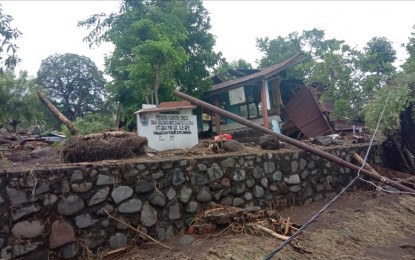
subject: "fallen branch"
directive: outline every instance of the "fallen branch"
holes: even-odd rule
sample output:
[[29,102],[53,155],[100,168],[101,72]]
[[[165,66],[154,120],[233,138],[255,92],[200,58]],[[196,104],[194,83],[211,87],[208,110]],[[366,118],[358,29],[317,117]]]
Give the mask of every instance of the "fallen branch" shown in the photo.
[[281,235],[261,225],[257,224],[249,224],[249,226],[251,226],[261,230],[279,239],[284,241],[288,239],[289,239],[289,237],[284,235]]
[[133,230],[141,235],[142,235],[152,241],[168,249],[172,249],[172,248],[160,242],[148,235],[141,231],[136,228],[135,228],[123,221],[111,215],[108,211],[104,209],[104,211],[107,215],[110,218],[120,223]]
[[71,135],[75,136],[79,135],[79,132],[69,119],[64,116],[50,101],[39,92],[37,93],[40,100],[55,117],[66,126],[71,134]]

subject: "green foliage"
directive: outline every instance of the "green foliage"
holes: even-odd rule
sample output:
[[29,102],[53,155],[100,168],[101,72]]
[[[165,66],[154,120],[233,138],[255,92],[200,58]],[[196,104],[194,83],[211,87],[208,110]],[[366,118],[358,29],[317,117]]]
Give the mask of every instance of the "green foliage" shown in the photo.
[[391,42],[384,37],[373,37],[361,51],[351,47],[342,40],[334,39],[326,39],[324,30],[312,29],[301,33],[295,32],[291,33],[286,37],[279,36],[272,40],[265,38],[257,39],[257,47],[264,55],[259,62],[260,66],[269,66],[278,63],[298,53],[303,53],[306,57],[305,61],[286,71],[289,78],[305,79],[305,83],[309,85],[324,85],[325,91],[321,100],[334,103],[335,108],[333,118],[364,119],[364,109],[376,91],[384,85],[387,78],[393,76],[395,72],[394,62],[396,58],[396,52],[393,48]]
[[142,103],[156,103],[173,99],[171,93],[175,88],[193,95],[199,96],[210,86],[209,71],[218,61],[221,56],[212,51],[215,41],[213,35],[209,33],[210,25],[208,14],[201,1],[197,0],[175,1],[163,1],[159,0],[149,1],[142,1],[123,1],[119,12],[108,15],[96,14],[83,21],[79,22],[79,26],[83,26],[90,30],[85,40],[91,45],[100,43],[104,41],[111,42],[115,45],[115,50],[106,60],[106,70],[114,79],[110,84],[109,89],[115,101],[121,104],[125,112],[138,110]]
[[235,76],[230,74],[229,71],[232,70],[248,69],[247,70],[253,69],[253,66],[248,62],[242,59],[231,61],[233,62],[228,63],[225,59],[221,59],[220,63],[219,64],[214,70],[214,75],[220,75],[223,79],[228,80],[230,80],[236,78]]
[[[408,39],[409,39],[409,42],[407,44],[403,44],[403,47],[405,47],[407,52],[409,56],[406,60],[405,62],[402,66],[405,72],[410,73],[415,72],[415,32],[414,30]],[[415,30],[415,26],[414,24],[413,29]]]
[[4,69],[8,69],[13,70],[17,64],[20,60],[16,53],[18,48],[14,41],[21,36],[21,32],[16,28],[12,28],[11,25],[13,18],[9,15],[4,14],[1,4],[0,5],[0,72],[3,72]]
[[[83,117],[78,117],[73,123],[76,128],[77,128],[81,135],[86,135],[92,133],[96,133],[102,131],[107,131],[113,128],[114,128],[115,122],[114,118],[110,116],[106,115],[94,114],[90,114]],[[69,131],[66,127],[65,125],[61,125],[61,132],[62,132],[67,136],[71,136],[70,132]]]
[[105,81],[102,72],[100,72],[93,61],[86,57],[75,54],[68,54],[55,54],[42,61],[41,65],[38,72],[38,82],[46,91],[50,93],[49,97],[58,109],[71,121],[75,120],[77,117],[86,115],[87,113],[104,110],[106,109],[106,100]]
[[408,74],[406,73],[402,73],[393,80],[388,81],[388,85],[385,86],[378,91],[367,107],[365,114],[366,124],[372,131],[375,130],[376,126],[383,109],[385,108],[384,116],[379,127],[379,131],[384,134],[392,134],[395,130],[400,128],[400,118],[401,112],[407,108],[409,104],[415,102],[414,88],[415,86],[415,73]]
[[29,78],[26,71],[20,73],[18,77],[10,72],[7,72],[0,74],[0,124],[12,126],[14,131],[19,123],[22,127],[26,127],[43,120],[44,117],[40,103],[37,98],[36,92],[38,88],[35,83],[34,79]]

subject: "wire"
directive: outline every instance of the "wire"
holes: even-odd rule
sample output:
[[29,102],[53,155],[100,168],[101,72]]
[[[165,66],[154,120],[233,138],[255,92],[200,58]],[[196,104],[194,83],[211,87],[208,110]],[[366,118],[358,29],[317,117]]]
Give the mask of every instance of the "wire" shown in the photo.
[[370,142],[362,165],[359,169],[356,176],[347,186],[343,188],[341,192],[339,193],[322,208],[316,213],[291,236],[281,244],[274,250],[266,256],[265,255],[264,260],[268,260],[270,259],[287,245],[299,235],[316,219],[328,208],[349,188],[359,179],[361,179],[360,172],[366,164],[367,159],[374,141],[375,137],[377,133],[386,108],[387,103],[388,103],[391,91],[389,91],[386,99],[380,116],[375,130]]
[[291,237],[286,240],[277,248],[269,254],[263,258],[265,259],[263,260],[268,260],[270,259],[293,240],[300,234],[316,219],[329,207],[340,197],[340,195],[344,193],[355,181],[359,179],[360,175],[361,174],[357,174],[357,175],[346,187],[342,189],[342,191],[338,194],[329,202],[314,215],[294,233]]
[[388,190],[381,187],[370,181],[366,180],[361,177],[360,176],[360,180],[367,183],[372,185],[372,186],[376,187],[376,189],[384,192],[396,194],[405,194],[414,195],[415,197],[415,193],[414,192],[398,191]]

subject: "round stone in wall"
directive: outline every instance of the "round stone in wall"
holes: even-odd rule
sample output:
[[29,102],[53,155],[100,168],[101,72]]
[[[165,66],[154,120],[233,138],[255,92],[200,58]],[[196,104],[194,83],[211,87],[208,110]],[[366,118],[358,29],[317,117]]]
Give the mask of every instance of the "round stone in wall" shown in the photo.
[[11,231],[14,236],[18,238],[34,238],[40,235],[44,230],[44,225],[39,221],[36,220],[31,222],[27,221],[19,222],[14,225]]
[[212,197],[209,188],[205,187],[201,189],[196,196],[196,200],[199,202],[203,203],[211,201]]
[[127,237],[126,235],[121,233],[118,233],[110,237],[109,242],[111,249],[115,249],[120,248],[126,246],[127,242]]
[[155,206],[159,206],[161,207],[165,205],[166,203],[166,199],[164,195],[161,192],[157,191],[151,194],[148,199],[149,203]]
[[59,213],[65,216],[70,216],[78,212],[84,208],[85,207],[85,203],[84,202],[81,198],[76,195],[70,195],[59,202],[57,207]]
[[119,186],[112,191],[111,196],[114,202],[115,203],[117,204],[131,197],[133,193],[133,189],[127,186]]
[[54,194],[52,194],[48,195],[50,194],[46,195],[43,201],[43,206],[54,205],[52,204],[56,203],[57,199],[58,199],[56,195]]
[[76,226],[79,228],[86,228],[93,225],[98,221],[93,219],[92,218],[90,214],[85,214],[75,217]]
[[264,189],[261,187],[257,185],[255,185],[253,189],[253,194],[255,198],[260,198],[264,196]]
[[244,204],[244,200],[238,197],[234,198],[232,205],[236,207],[240,206]]
[[181,202],[186,203],[189,201],[192,194],[192,189],[186,186],[184,186],[180,191],[178,197],[178,198]]
[[64,245],[71,242],[75,241],[75,233],[73,227],[68,223],[62,220],[55,220],[52,225],[51,234],[49,238],[49,248],[54,249]]
[[190,201],[187,206],[186,208],[186,212],[191,213],[196,212],[196,211],[198,207],[198,203],[195,201]]
[[141,216],[140,220],[142,225],[145,227],[150,227],[154,226],[157,222],[157,211],[147,203],[145,204],[144,204],[142,209]]
[[240,169],[237,169],[234,174],[233,176],[233,180],[236,181],[244,181],[245,179],[245,175],[246,177],[245,171]]
[[142,207],[142,201],[138,199],[132,199],[128,201],[123,203],[119,206],[118,211],[121,213],[135,213],[140,211]]
[[88,204],[89,206],[93,206],[98,204],[106,200],[107,197],[109,193],[109,186],[98,191],[90,200]]

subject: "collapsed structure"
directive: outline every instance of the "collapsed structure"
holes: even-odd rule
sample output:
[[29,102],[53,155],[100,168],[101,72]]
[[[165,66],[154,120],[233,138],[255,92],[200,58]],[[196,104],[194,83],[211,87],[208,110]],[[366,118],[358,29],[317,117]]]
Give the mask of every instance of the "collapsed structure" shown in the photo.
[[[218,75],[213,78],[215,83],[203,96],[201,100],[238,115],[267,128],[271,126],[276,132],[281,131],[288,136],[301,133],[305,136],[311,138],[329,133],[335,130],[345,130],[354,127],[344,120],[332,120],[333,105],[329,103],[322,103],[318,100],[323,92],[323,86],[305,86],[302,79],[291,79],[287,77],[286,70],[301,62],[304,58],[303,54],[298,54],[280,63],[269,67],[260,69],[229,71],[237,78],[224,82]],[[228,118],[201,109],[197,111],[200,131],[206,134],[213,132],[219,133],[227,132],[239,135],[245,131],[252,135],[248,128]],[[363,123],[355,124],[357,128],[364,128]]]

